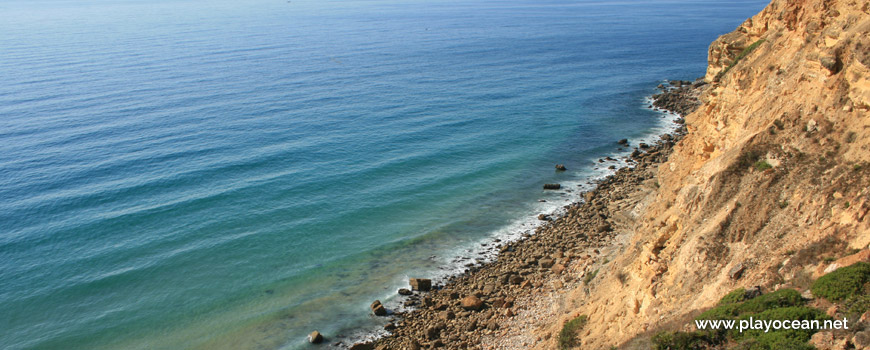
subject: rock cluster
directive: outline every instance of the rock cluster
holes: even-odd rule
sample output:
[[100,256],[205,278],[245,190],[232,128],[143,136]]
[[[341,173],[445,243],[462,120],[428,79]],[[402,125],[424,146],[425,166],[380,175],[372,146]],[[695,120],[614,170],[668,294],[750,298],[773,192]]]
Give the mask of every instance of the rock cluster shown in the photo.
[[653,106],[657,108],[675,112],[683,116],[692,112],[699,107],[701,103],[698,98],[702,86],[706,84],[702,81],[691,83],[687,81],[671,81],[669,88],[660,84],[660,86],[663,92],[653,96]]

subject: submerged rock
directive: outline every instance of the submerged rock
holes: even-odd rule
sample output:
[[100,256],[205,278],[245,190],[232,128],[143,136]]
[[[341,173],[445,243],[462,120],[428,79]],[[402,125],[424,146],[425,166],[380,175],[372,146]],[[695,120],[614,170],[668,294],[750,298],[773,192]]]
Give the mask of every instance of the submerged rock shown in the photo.
[[560,184],[544,184],[543,187],[543,189],[548,190],[558,190],[562,187],[561,186]]

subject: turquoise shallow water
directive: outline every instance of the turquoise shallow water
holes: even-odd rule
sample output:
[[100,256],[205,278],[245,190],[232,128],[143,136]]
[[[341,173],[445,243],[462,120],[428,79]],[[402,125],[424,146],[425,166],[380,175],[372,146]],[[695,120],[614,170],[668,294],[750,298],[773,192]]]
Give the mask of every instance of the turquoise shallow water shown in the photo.
[[[614,140],[626,137],[636,140],[657,132],[663,116],[643,108],[643,99],[662,78],[692,79],[704,74],[707,44],[765,6],[763,1],[464,1],[344,1],[58,0],[0,2],[0,197],[0,343],[4,349],[289,349],[304,347],[304,335],[316,328],[332,339],[363,334],[384,322],[366,315],[368,304],[375,298],[394,302],[393,293],[410,275],[441,276],[464,264],[455,257],[477,258],[482,240],[522,233],[539,211],[550,211],[572,199],[573,192],[543,193],[541,183],[584,184],[588,178],[603,174],[594,159],[618,152]],[[570,172],[554,173],[554,163],[566,163]]]

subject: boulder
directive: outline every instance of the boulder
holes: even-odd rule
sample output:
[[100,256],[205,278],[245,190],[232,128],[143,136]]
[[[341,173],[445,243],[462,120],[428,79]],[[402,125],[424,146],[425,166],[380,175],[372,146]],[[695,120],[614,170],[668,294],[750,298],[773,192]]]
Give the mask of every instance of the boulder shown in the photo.
[[432,287],[431,281],[430,279],[414,278],[410,278],[409,283],[412,288],[412,290],[423,291],[427,291],[431,290],[431,285]]
[[551,268],[555,263],[556,262],[552,259],[542,259],[538,261],[539,265],[543,268]]
[[859,349],[865,349],[870,348],[870,330],[866,330],[857,333],[854,335],[853,340],[854,345]]
[[463,309],[476,311],[481,309],[484,303],[481,299],[473,295],[469,295],[461,300],[461,306]]
[[319,332],[315,330],[308,335],[308,341],[313,344],[318,344],[324,341],[323,337]]
[[544,184],[543,187],[543,189],[548,190],[558,190],[562,187],[561,186],[560,184]]
[[351,350],[374,350],[374,343],[368,342],[364,343],[358,343],[353,345],[348,349]]
[[517,275],[511,275],[509,278],[509,283],[514,285],[518,285],[523,282],[524,279],[521,276]]
[[849,266],[858,262],[870,262],[870,249],[865,249],[855,254],[850,255],[839,259],[828,265],[822,264],[815,272],[815,276],[818,277],[828,273],[832,272],[837,269],[842,267]]
[[729,271],[729,277],[732,279],[739,279],[742,275],[745,269],[745,266],[741,263],[739,263],[731,269]]
[[406,295],[411,295],[413,294],[411,290],[405,288],[401,288],[398,290],[398,294],[401,295],[403,295],[408,296]]
[[561,171],[565,171],[568,169],[562,164],[557,164],[555,167],[556,170]]
[[822,331],[814,334],[808,342],[820,350],[833,349],[835,340],[833,333],[830,331]]
[[372,312],[375,316],[383,316],[387,315],[387,311],[386,309],[379,300],[375,300],[371,305],[370,308]]
[[618,144],[626,146],[630,145],[629,144],[629,143],[627,139],[622,139],[618,141]]
[[762,290],[760,286],[756,286],[754,287],[746,288],[745,291],[744,295],[745,299],[752,299],[757,297],[761,295],[762,294]]

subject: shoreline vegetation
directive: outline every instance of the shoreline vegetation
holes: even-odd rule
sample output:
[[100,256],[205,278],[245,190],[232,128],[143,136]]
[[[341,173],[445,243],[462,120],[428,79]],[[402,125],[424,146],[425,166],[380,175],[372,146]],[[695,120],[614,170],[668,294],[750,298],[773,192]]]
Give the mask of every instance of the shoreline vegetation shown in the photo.
[[[429,279],[411,278],[409,287],[397,291],[403,298],[402,305],[410,311],[389,311],[377,300],[371,306],[372,317],[391,317],[385,329],[389,334],[376,340],[352,344],[336,341],[332,345],[356,350],[371,349],[418,349],[431,348],[468,349],[501,348],[500,341],[515,341],[499,337],[506,331],[522,331],[525,327],[514,322],[540,320],[546,314],[555,293],[563,292],[594,283],[597,274],[608,267],[607,253],[616,249],[618,235],[614,227],[623,225],[628,208],[657,188],[656,170],[686,133],[683,117],[700,105],[698,98],[706,84],[701,80],[694,82],[675,80],[657,87],[663,91],[653,96],[650,108],[680,114],[675,132],[660,135],[660,140],[652,145],[641,143],[632,146],[627,140],[614,140],[615,145],[635,148],[628,161],[631,165],[622,168],[600,181],[594,189],[585,193],[582,200],[565,206],[565,213],[560,216],[542,214],[538,217],[544,223],[535,230],[535,235],[526,234],[514,242],[496,242],[499,253],[492,262],[470,268],[464,273],[448,278],[443,285],[432,285]],[[308,338],[316,342],[327,341],[316,331]],[[573,333],[585,322],[576,321]],[[512,346],[525,346],[530,344],[513,344]],[[585,319],[581,314],[574,319]]]

